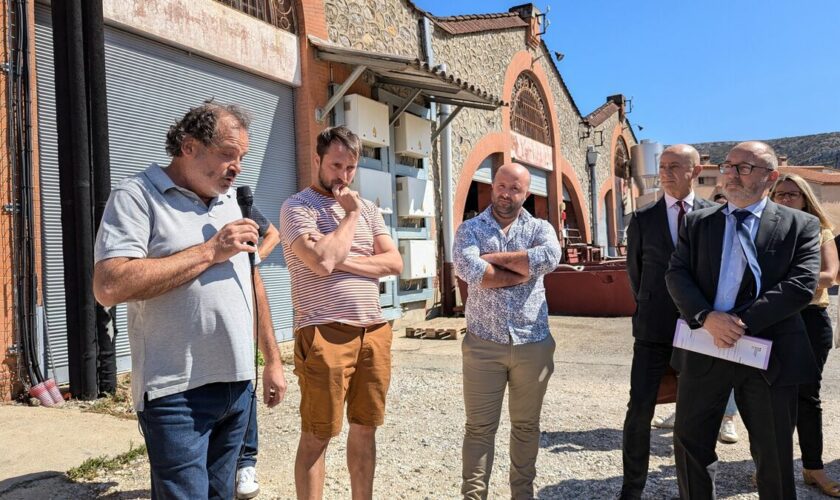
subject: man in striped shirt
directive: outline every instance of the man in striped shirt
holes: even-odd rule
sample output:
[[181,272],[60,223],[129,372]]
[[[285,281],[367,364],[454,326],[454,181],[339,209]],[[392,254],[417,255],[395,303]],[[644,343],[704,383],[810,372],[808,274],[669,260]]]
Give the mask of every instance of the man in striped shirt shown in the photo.
[[300,383],[302,430],[295,463],[295,480],[298,499],[322,499],[325,470],[325,452],[331,438],[340,433],[345,400],[350,424],[347,451],[353,498],[371,498],[375,465],[375,430],[384,420],[385,400],[390,380],[390,350],[392,335],[390,325],[383,319],[379,299],[379,278],[402,272],[402,260],[376,206],[349,189],[357,168],[362,145],[358,137],[344,126],[326,129],[318,136],[315,161],[319,176],[313,185],[289,198],[282,207],[280,221],[281,242],[291,277],[295,335],[295,371]]

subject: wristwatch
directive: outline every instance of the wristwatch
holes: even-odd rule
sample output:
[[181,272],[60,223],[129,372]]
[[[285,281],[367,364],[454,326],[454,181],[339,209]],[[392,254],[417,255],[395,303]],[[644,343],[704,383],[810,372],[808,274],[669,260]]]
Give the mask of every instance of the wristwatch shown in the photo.
[[696,329],[702,327],[707,317],[710,312],[709,310],[702,310],[691,319],[691,327]]

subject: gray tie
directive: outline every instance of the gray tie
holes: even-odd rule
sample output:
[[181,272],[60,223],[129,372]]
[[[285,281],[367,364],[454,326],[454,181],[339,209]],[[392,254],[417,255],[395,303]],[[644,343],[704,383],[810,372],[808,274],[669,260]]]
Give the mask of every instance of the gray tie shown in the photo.
[[747,260],[748,265],[754,277],[756,284],[756,288],[755,299],[759,296],[761,285],[761,270],[757,260],[757,251],[749,230],[744,222],[749,216],[753,215],[750,211],[741,209],[735,209],[732,213],[736,219],[736,232],[742,249]]

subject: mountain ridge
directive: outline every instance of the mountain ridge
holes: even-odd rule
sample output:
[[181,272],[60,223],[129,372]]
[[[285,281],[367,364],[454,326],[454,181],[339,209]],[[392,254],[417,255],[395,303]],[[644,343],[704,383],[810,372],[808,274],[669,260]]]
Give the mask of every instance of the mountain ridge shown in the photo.
[[[840,169],[840,131],[825,133],[772,139],[762,141],[771,145],[779,156],[788,156],[787,165],[798,166],[822,166]],[[700,153],[710,155],[710,163],[715,164],[723,162],[728,151],[741,141],[717,141],[692,144]]]

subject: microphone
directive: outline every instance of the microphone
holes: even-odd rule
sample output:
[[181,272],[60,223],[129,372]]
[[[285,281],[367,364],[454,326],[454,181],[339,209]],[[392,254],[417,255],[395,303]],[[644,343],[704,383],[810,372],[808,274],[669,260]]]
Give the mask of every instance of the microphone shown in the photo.
[[[253,203],[253,194],[250,186],[245,185],[237,187],[236,192],[237,202],[242,212],[243,218],[251,218],[251,214]],[[255,257],[254,253],[249,253],[249,257],[252,268],[255,262]],[[255,246],[254,242],[247,243],[252,246]]]

